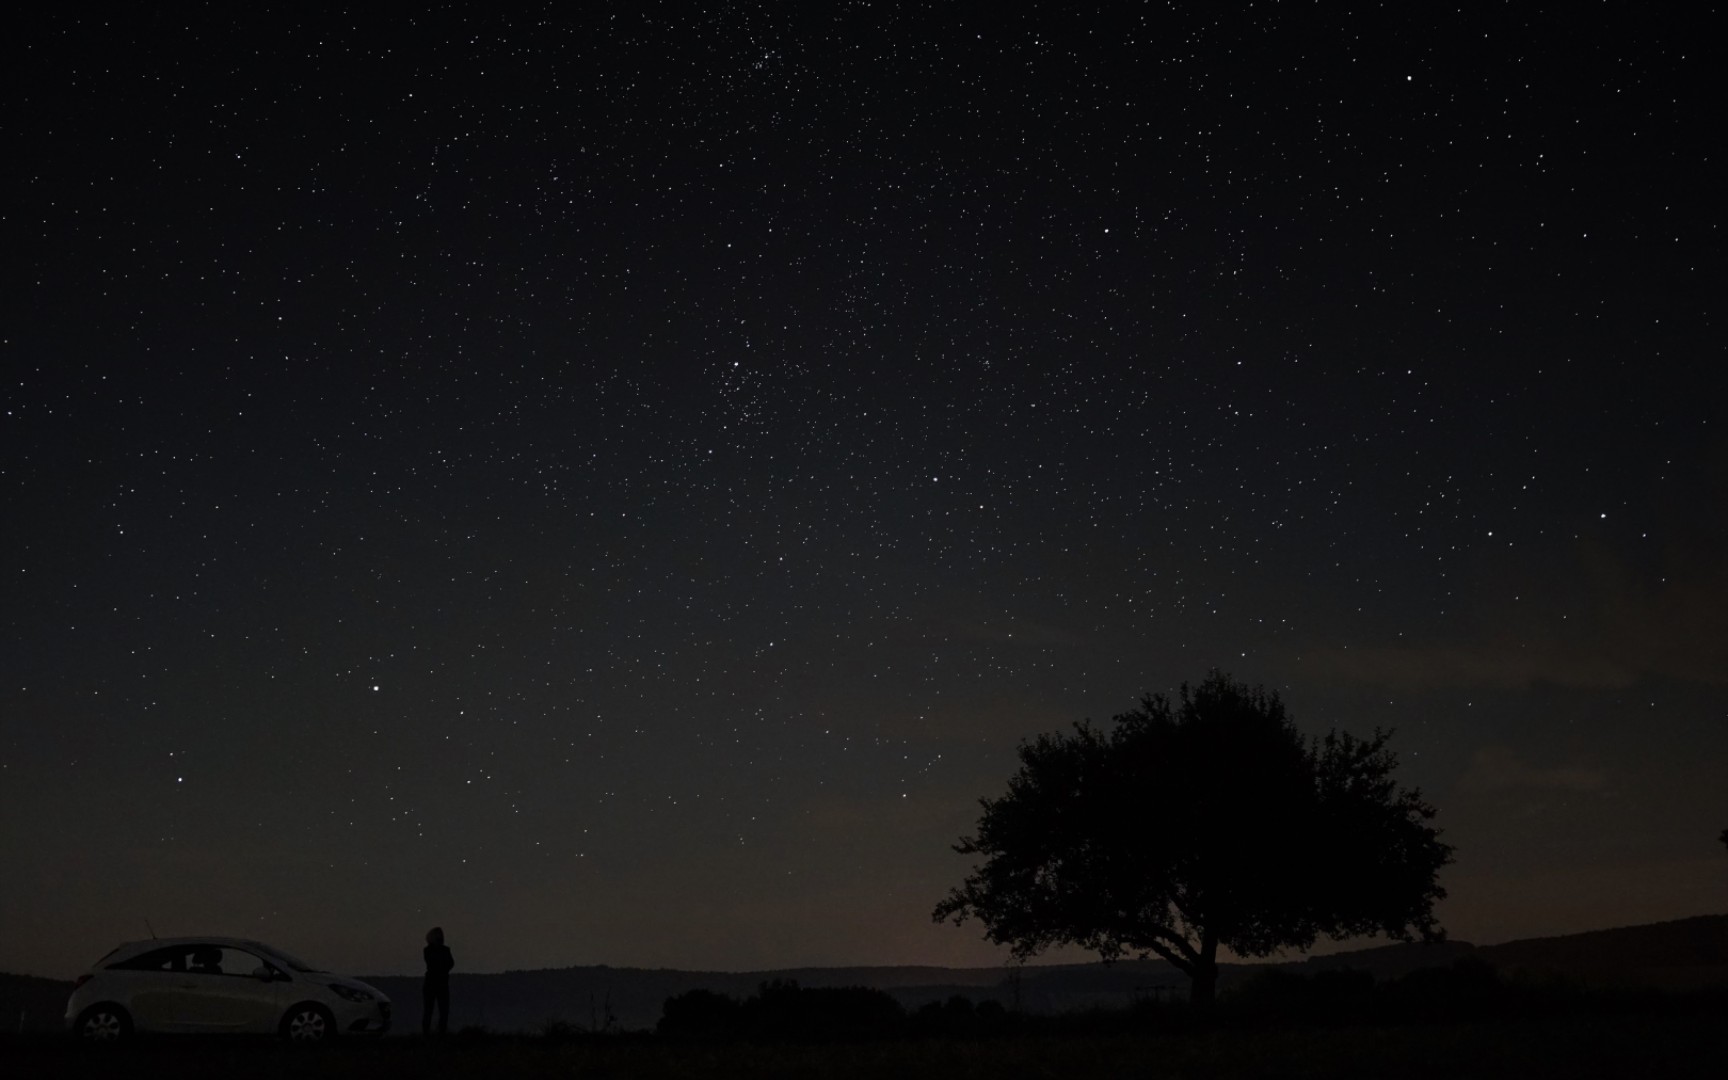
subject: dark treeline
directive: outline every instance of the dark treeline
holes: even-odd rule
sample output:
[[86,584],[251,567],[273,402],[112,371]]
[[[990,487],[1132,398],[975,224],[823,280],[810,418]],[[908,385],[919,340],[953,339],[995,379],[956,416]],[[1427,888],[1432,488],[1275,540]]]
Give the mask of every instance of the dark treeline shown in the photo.
[[1181,1001],[1144,1000],[1126,1009],[1101,1009],[1050,1015],[1015,1014],[994,1000],[977,1003],[959,995],[909,1011],[884,991],[868,988],[802,988],[795,981],[764,983],[756,994],[742,1000],[708,990],[695,990],[667,999],[655,1034],[666,1039],[809,1042],[919,1038],[987,1038],[1005,1035],[1090,1035],[1242,1027],[1323,1027],[1442,1024],[1598,1014],[1679,1014],[1728,1007],[1728,990],[1712,989],[1685,993],[1650,989],[1602,989],[1554,979],[1507,978],[1478,958],[1464,958],[1449,967],[1419,969],[1394,979],[1377,979],[1369,972],[1346,968],[1307,974],[1275,969],[1253,976],[1207,1011]]
[[887,992],[869,987],[803,988],[795,981],[775,981],[762,984],[757,993],[743,1000],[699,988],[667,1000],[655,1033],[669,1038],[742,1039],[769,1041],[818,1041],[889,1038],[911,1035],[948,1035],[981,1034],[1006,1029],[1010,1014],[999,1004],[990,1000],[976,1005],[967,998],[956,996],[943,1003],[931,1003],[910,1013]]
[[1275,968],[1256,975],[1227,997],[1219,1021],[1224,1024],[1327,1026],[1445,1024],[1614,1013],[1679,1014],[1701,1010],[1721,1011],[1728,1003],[1728,989],[1720,987],[1690,991],[1629,987],[1599,987],[1557,977],[1507,977],[1490,964],[1476,957],[1463,957],[1450,966],[1418,969],[1394,979],[1377,980],[1368,972],[1347,968],[1304,974]]

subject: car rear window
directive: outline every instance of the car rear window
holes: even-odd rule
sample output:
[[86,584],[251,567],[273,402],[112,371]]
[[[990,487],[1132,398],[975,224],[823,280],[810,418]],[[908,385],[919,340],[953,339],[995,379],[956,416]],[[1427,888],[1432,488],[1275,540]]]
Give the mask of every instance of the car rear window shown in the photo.
[[184,946],[177,946],[151,950],[134,957],[111,964],[108,968],[119,970],[163,971],[186,971],[185,961],[188,949]]

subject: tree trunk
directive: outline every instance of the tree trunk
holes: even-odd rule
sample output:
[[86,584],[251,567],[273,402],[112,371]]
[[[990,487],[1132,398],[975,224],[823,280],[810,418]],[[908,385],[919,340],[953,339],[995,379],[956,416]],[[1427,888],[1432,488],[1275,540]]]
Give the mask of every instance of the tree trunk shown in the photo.
[[1215,935],[1205,931],[1202,936],[1202,948],[1192,974],[1190,1003],[1197,1011],[1210,1012],[1215,1001],[1218,972],[1216,957],[1218,943]]

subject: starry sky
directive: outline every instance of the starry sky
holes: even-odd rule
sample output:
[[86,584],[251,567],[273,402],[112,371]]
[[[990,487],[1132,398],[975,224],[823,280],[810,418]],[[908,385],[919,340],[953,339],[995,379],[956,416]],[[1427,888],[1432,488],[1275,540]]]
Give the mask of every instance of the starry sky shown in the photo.
[[734,4],[449,5],[411,15],[243,5],[44,9],[6,34],[0,145],[0,574],[0,970],[69,977],[123,939],[195,931],[253,935],[347,971],[417,971],[424,928],[442,923],[465,970],[596,964],[744,970],[803,964],[1001,964],[1006,953],[929,915],[969,864],[949,848],[1008,779],[1020,738],[1111,715],[1217,667],[1279,691],[1304,730],[1395,728],[1403,780],[1424,789],[1457,853],[1439,916],[1454,937],[1483,943],[1728,909],[1728,421],[1723,420],[1724,164],[1714,12],[1596,4]]

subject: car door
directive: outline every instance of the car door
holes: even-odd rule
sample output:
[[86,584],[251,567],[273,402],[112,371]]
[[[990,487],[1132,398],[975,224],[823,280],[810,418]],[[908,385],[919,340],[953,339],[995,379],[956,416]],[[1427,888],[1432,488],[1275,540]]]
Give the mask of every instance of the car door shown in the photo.
[[141,1032],[170,1032],[186,1030],[179,1022],[180,1002],[188,979],[185,969],[186,948],[171,946],[152,950],[132,959],[111,966],[103,973],[114,985],[112,996],[128,1009],[133,1018],[135,1029]]
[[181,1030],[211,1032],[273,1032],[279,1015],[278,1001],[280,982],[275,979],[275,969],[262,958],[246,950],[224,945],[195,946],[188,957],[186,980],[174,1004]]
[[231,948],[228,952],[234,966],[230,971],[242,981],[231,989],[230,998],[234,1005],[235,1030],[256,1033],[275,1033],[278,1029],[282,1010],[287,1003],[285,999],[287,976],[269,960],[247,950]]

